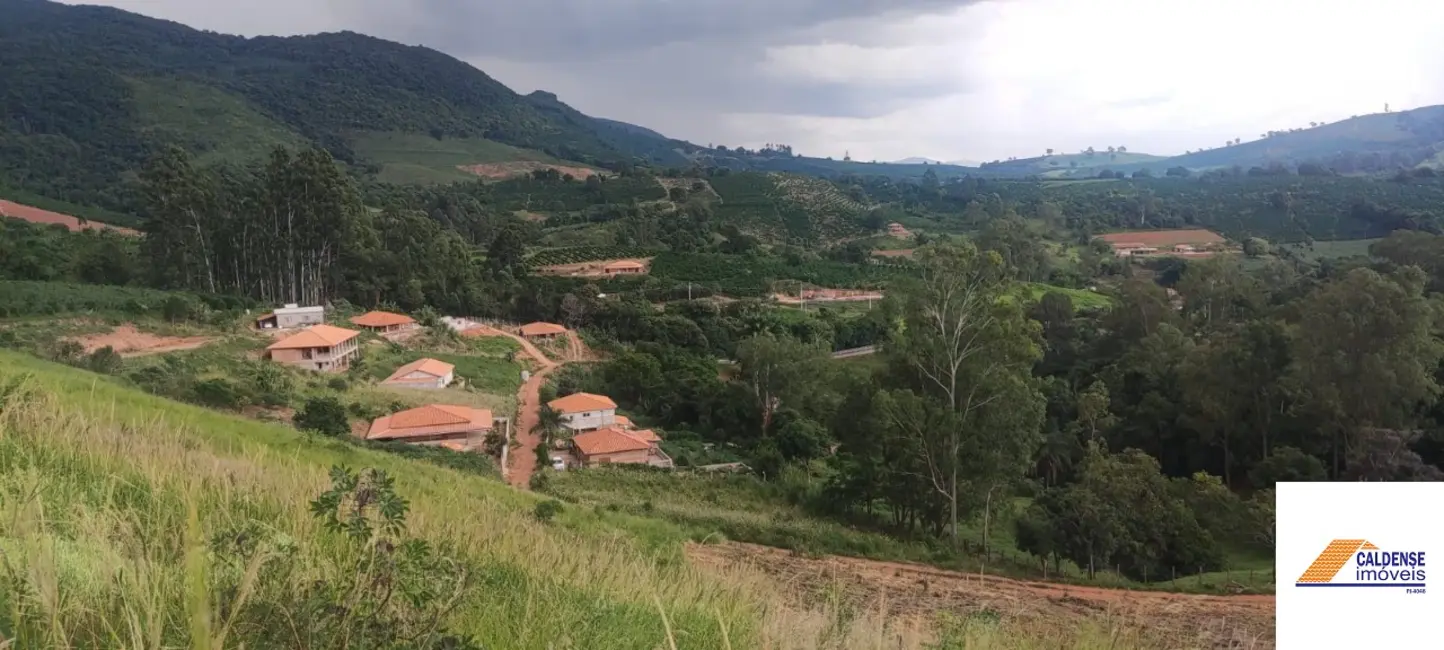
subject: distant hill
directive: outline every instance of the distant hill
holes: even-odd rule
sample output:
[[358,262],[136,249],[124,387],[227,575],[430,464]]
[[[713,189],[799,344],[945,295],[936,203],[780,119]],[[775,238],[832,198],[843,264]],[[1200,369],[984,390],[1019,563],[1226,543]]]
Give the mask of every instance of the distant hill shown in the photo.
[[1380,170],[1402,166],[1411,167],[1432,159],[1444,149],[1444,106],[1429,106],[1406,111],[1366,115],[1319,126],[1266,134],[1260,139],[1231,146],[1211,149],[1163,160],[1165,166],[1182,166],[1192,169],[1203,169],[1237,166],[1246,168],[1277,163],[1288,165],[1313,162],[1334,168],[1343,173]]
[[935,164],[941,164],[941,161],[923,157],[911,157],[896,161],[891,164],[901,164],[905,165],[918,164],[924,164],[928,165]]
[[981,169],[992,174],[1012,176],[1028,176],[1032,175],[1051,176],[1093,175],[1103,169],[1130,168],[1166,160],[1168,157],[1124,151],[1095,151],[1070,154],[1061,154],[986,163],[980,165]]
[[[18,189],[69,202],[125,210],[134,204],[133,171],[164,145],[178,145],[195,153],[203,164],[258,161],[277,145],[319,144],[359,170],[391,182],[432,183],[467,178],[461,167],[474,164],[536,163],[599,166],[637,162],[668,167],[719,165],[741,170],[791,171],[822,175],[848,174],[921,176],[921,168],[789,156],[784,160],[758,152],[720,151],[674,139],[642,126],[584,115],[545,90],[522,96],[474,67],[437,51],[347,32],[295,37],[241,37],[214,33],[111,8],[69,5],[43,0],[0,0],[0,167],[0,180]],[[957,176],[970,172],[965,168],[937,168],[936,174]]]

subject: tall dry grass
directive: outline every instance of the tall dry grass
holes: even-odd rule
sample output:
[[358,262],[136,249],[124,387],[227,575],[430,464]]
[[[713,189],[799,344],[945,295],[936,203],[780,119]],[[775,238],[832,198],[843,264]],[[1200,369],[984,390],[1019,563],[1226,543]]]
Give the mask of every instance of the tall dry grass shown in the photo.
[[[407,528],[465,564],[474,585],[445,621],[447,629],[473,635],[485,648],[699,648],[838,649],[1135,647],[1110,643],[1108,630],[1028,630],[990,624],[936,625],[890,615],[885,603],[870,611],[801,603],[764,575],[743,569],[706,573],[685,562],[680,546],[649,545],[606,523],[602,514],[569,509],[548,525],[530,516],[537,499],[494,481],[299,434],[285,427],[249,421],[153,397],[84,372],[0,351],[0,648],[239,648],[261,625],[305,625],[283,610],[262,621],[238,617],[241,601],[286,603],[289,595],[312,581],[343,580],[353,552],[337,536],[322,529],[308,511],[310,500],[328,487],[327,470],[332,464],[385,468],[412,506]],[[285,572],[271,571],[256,556],[287,553],[294,558]],[[244,557],[219,550],[218,541],[249,544],[255,551]]]

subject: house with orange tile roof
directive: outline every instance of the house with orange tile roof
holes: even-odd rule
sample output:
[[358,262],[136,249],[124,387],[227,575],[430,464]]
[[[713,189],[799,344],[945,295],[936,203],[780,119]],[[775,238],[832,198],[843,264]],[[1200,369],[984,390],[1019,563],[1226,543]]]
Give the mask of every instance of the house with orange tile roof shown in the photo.
[[567,328],[561,325],[547,322],[534,322],[520,326],[520,333],[523,337],[531,339],[552,339],[567,333]]
[[383,416],[373,421],[364,437],[368,440],[403,442],[413,444],[444,447],[456,451],[479,451],[483,449],[486,436],[493,427],[493,419],[491,410],[455,405],[431,404]]
[[632,260],[621,260],[606,264],[602,269],[605,274],[613,276],[618,275],[622,275],[641,274],[645,269],[645,265],[639,262]]
[[659,467],[673,467],[673,460],[659,447],[660,437],[650,430],[624,430],[614,427],[607,427],[577,434],[570,441],[575,461],[579,466],[587,468],[613,464],[647,464]]
[[349,367],[351,362],[359,353],[358,342],[359,332],[329,325],[315,325],[267,346],[267,355],[273,361],[290,364],[306,369],[328,372],[343,370]]
[[406,315],[382,311],[371,311],[364,314],[350,319],[351,323],[364,329],[379,333],[384,333],[407,330],[417,327],[417,322],[412,318]]
[[454,365],[431,358],[423,358],[404,365],[399,368],[381,383],[385,385],[404,388],[439,389],[449,386],[454,380]]
[[563,426],[575,432],[588,431],[615,425],[617,404],[612,400],[605,396],[579,392],[550,401],[547,406],[559,415]]

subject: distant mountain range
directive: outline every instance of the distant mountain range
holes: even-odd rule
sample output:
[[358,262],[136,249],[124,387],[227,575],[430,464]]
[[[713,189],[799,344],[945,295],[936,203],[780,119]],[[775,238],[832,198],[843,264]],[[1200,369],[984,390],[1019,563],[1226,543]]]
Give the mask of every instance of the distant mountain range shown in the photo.
[[606,167],[639,163],[667,167],[710,166],[831,176],[846,174],[917,178],[929,170],[941,177],[1088,177],[1105,170],[1163,172],[1177,165],[1197,169],[1317,162],[1345,173],[1440,163],[1444,142],[1444,106],[1366,116],[1267,136],[1259,140],[1170,158],[1122,151],[1062,154],[981,164],[913,158],[887,163],[800,156],[785,148],[760,150],[699,146],[638,125],[584,115],[547,91],[520,95],[474,67],[442,53],[348,32],[296,37],[241,37],[200,31],[175,23],[108,8],[59,4],[48,0],[0,0],[0,184],[20,191],[114,209],[125,209],[134,190],[134,171],[162,146],[177,145],[193,151],[203,164],[260,161],[276,145],[319,144],[363,174],[394,183],[435,183],[471,178],[473,167],[547,164]]
[[910,165],[945,165],[967,167],[977,167],[981,165],[980,161],[964,160],[941,161],[923,157],[911,157],[896,161],[891,164]]

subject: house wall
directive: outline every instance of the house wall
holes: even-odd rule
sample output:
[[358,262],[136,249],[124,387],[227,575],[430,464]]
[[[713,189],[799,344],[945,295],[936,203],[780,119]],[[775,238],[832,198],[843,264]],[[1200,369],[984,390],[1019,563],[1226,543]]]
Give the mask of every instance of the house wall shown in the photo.
[[615,409],[607,409],[605,410],[561,415],[560,420],[566,427],[575,431],[584,431],[601,428],[615,423]]
[[270,351],[270,356],[273,361],[294,365],[306,369],[327,372],[337,371],[349,368],[351,362],[358,354],[358,338],[354,338],[338,346],[327,350],[321,348],[299,349],[283,349]]
[[644,464],[650,462],[653,456],[651,450],[638,450],[608,454],[600,454],[583,457],[583,464],[587,467],[594,467],[609,464]]
[[416,388],[433,388],[437,389],[444,388],[451,384],[454,380],[454,373],[448,373],[440,378],[421,371],[415,371],[401,378],[404,382],[399,382],[407,387]]
[[324,323],[324,309],[319,307],[312,310],[291,312],[277,312],[275,316],[278,327],[283,328],[303,327],[318,324]]

